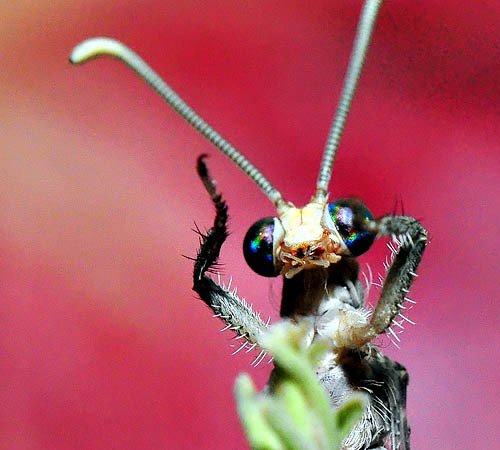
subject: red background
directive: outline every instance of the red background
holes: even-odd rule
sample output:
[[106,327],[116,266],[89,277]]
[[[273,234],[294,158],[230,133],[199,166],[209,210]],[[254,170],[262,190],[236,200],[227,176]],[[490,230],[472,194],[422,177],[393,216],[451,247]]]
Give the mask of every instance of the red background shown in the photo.
[[[101,60],[77,69],[66,62],[71,48],[84,38],[105,34],[122,40],[143,55],[190,104],[255,163],[287,198],[301,205],[312,195],[321,153],[340,90],[361,2],[352,0],[303,2],[295,1],[107,1],[27,0],[3,4],[0,39],[0,168],[0,449],[74,449],[245,448],[231,392],[236,374],[248,370],[262,386],[270,367],[250,368],[251,355],[231,356],[230,334],[217,332],[221,325],[190,291],[191,262],[180,255],[195,255],[197,242],[192,223],[209,227],[214,213],[193,168],[198,153],[210,152],[210,165],[230,206],[232,233],[224,249],[225,276],[233,275],[239,291],[260,310],[276,319],[281,285],[252,274],[241,259],[241,240],[250,223],[273,212],[271,204],[246,177],[177,117],[139,79],[115,61]],[[497,276],[499,172],[500,54],[498,39],[500,8],[499,1],[391,1],[384,4],[367,65],[336,161],[331,188],[332,197],[360,195],[376,215],[392,212],[399,197],[407,213],[422,219],[432,237],[412,294],[418,303],[409,316],[418,323],[407,328],[399,351],[383,339],[380,344],[410,369],[409,407],[414,449],[492,449],[498,441],[498,299]],[[375,271],[381,270],[386,247],[381,243],[365,258]]]

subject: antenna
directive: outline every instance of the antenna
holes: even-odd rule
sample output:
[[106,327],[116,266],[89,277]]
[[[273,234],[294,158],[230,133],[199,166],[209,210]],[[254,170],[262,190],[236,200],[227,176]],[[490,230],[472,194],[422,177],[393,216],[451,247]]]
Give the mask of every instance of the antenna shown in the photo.
[[326,201],[328,188],[335,156],[344,128],[345,124],[364,64],[374,28],[377,16],[383,0],[366,0],[364,4],[358,25],[355,39],[340,99],[328,137],[321,164],[315,194],[312,201],[324,203]]
[[81,64],[98,57],[107,56],[121,60],[135,72],[148,84],[187,122],[228,157],[256,183],[278,209],[286,204],[280,192],[276,190],[258,169],[205,121],[174,91],[160,77],[141,57],[119,41],[104,37],[87,39],[75,47],[71,53],[70,60],[71,64]]

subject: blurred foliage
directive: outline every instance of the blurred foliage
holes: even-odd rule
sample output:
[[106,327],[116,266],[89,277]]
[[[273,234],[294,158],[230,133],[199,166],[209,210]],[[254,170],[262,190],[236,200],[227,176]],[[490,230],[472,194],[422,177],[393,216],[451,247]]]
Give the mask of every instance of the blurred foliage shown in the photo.
[[320,359],[330,348],[325,341],[316,341],[309,345],[305,345],[307,329],[287,322],[281,322],[270,329],[262,341],[263,346],[273,356],[275,365],[270,384],[262,392],[258,392],[248,374],[241,374],[236,380],[235,391],[239,415],[252,449],[265,450],[324,450],[338,450],[350,431],[361,417],[365,407],[365,401],[362,395],[355,395],[338,408],[332,408],[328,395],[316,377],[315,368]]

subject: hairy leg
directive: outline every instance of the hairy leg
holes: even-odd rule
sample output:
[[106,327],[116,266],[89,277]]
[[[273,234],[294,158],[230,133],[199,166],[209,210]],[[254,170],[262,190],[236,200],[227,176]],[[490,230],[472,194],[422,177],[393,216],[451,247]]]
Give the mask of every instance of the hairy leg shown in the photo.
[[407,295],[413,282],[427,242],[427,232],[417,220],[408,216],[399,216],[389,215],[372,222],[370,229],[378,233],[378,237],[390,236],[393,240],[389,245],[392,252],[392,263],[387,266],[387,274],[382,287],[382,292],[368,324],[364,326],[352,328],[349,347],[360,347],[369,342],[395,324],[400,325],[397,321],[398,316],[404,321],[410,321],[402,313],[405,301],[410,301]]
[[213,225],[206,234],[199,232],[200,238],[200,246],[195,262],[193,276],[193,290],[198,293],[202,301],[210,307],[216,316],[222,319],[226,324],[226,328],[235,331],[239,339],[243,340],[242,344],[236,351],[253,349],[258,346],[261,333],[267,329],[267,325],[245,300],[238,297],[235,291],[214,281],[207,273],[214,272],[220,252],[221,247],[228,235],[227,228],[227,221],[228,217],[227,206],[221,195],[217,192],[214,181],[210,176],[205,161],[206,155],[201,155],[197,162],[197,171],[215,207],[216,213]]

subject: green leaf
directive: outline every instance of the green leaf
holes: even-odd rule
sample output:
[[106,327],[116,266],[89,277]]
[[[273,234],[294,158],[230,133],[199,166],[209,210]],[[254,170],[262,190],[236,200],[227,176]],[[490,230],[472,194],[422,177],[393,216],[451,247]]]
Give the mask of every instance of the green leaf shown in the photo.
[[328,394],[320,383],[316,376],[316,366],[320,360],[332,348],[324,341],[317,341],[309,345],[307,338],[307,323],[298,326],[288,321],[283,321],[270,329],[262,339],[263,346],[274,358],[275,368],[267,388],[258,393],[248,375],[240,375],[236,381],[235,391],[239,415],[252,449],[289,450],[338,450],[346,437],[361,417],[366,405],[365,397],[360,394],[354,395],[338,408],[332,408]]

